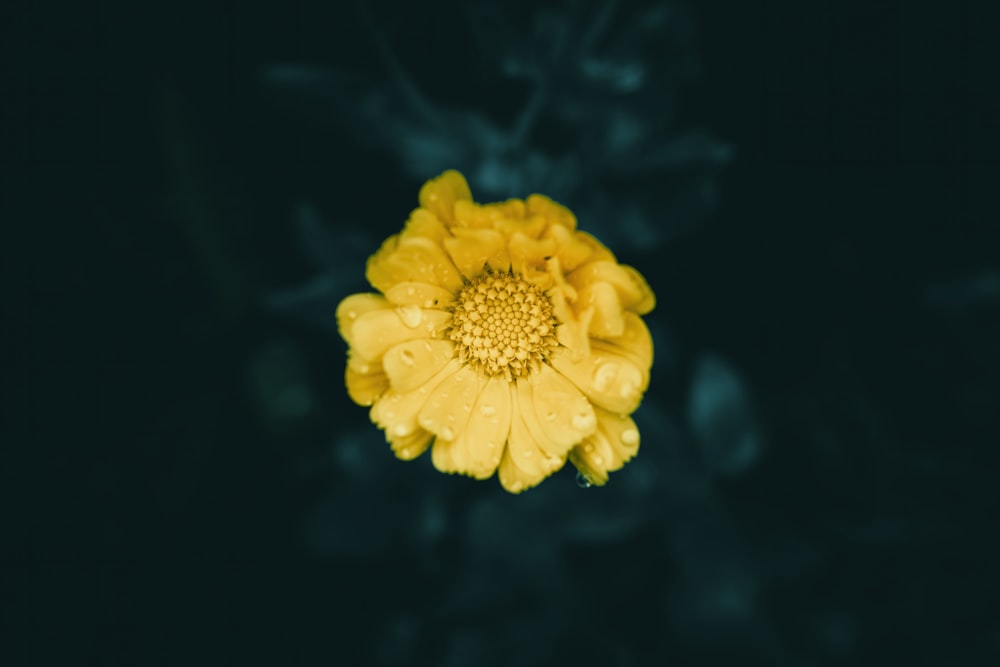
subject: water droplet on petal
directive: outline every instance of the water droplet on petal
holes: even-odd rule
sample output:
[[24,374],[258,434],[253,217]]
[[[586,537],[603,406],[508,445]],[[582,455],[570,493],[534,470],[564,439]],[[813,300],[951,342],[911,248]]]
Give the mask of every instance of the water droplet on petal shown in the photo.
[[605,363],[600,365],[594,370],[593,377],[593,381],[594,389],[600,392],[606,391],[615,378],[618,373],[619,365],[615,363]]
[[408,367],[413,367],[415,363],[413,352],[408,349],[403,349],[400,353],[400,359],[402,363]]
[[445,440],[450,441],[454,439],[455,435],[453,430],[451,427],[445,426],[441,431],[440,436]]
[[576,414],[572,419],[572,426],[579,431],[589,431],[595,424],[595,416],[591,413]]
[[578,471],[576,477],[576,483],[579,488],[589,488],[593,486],[591,480],[583,473]]
[[627,429],[621,433],[621,440],[623,444],[630,445],[636,445],[639,441],[639,432],[635,429]]
[[479,411],[481,415],[488,418],[493,416],[496,414],[496,410],[494,406],[487,404],[481,406]]
[[410,328],[416,328],[423,320],[423,312],[418,306],[413,305],[409,306],[403,306],[397,309],[397,313],[404,325]]

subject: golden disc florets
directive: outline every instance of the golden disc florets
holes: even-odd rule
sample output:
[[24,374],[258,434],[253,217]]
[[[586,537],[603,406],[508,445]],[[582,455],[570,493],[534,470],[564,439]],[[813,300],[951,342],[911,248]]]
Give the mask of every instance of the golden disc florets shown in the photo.
[[488,271],[463,286],[456,296],[452,312],[453,317],[448,336],[455,342],[460,360],[479,370],[488,377],[504,376],[508,381],[523,377],[536,370],[556,345],[555,324],[550,298],[537,287],[511,272],[495,273]]

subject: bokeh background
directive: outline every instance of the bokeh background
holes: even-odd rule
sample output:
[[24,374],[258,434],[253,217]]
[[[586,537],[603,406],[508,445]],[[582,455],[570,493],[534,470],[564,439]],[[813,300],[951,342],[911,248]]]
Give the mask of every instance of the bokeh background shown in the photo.
[[[4,173],[3,251],[8,299],[2,482],[2,649],[10,665],[650,665],[1000,665],[998,542],[1000,444],[1000,100],[993,54],[999,15],[988,3],[777,1],[358,2],[38,3],[5,12]],[[332,325],[338,299],[362,288],[364,259],[407,218],[422,182],[449,167],[463,170],[481,202],[543,191],[575,210],[581,224],[645,274],[659,297],[649,321],[657,353],[651,389],[636,416],[643,436],[641,454],[603,488],[580,489],[568,469],[522,496],[509,496],[496,484],[439,475],[427,460],[400,463],[342,386],[345,347]]]

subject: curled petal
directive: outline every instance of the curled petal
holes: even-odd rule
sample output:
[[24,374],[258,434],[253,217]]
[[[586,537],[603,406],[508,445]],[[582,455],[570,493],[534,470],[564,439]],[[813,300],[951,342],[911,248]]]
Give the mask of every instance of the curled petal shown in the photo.
[[588,262],[567,275],[567,282],[581,290],[589,285],[606,284],[614,288],[622,307],[641,314],[649,313],[655,305],[655,297],[647,282],[634,268],[607,260]]
[[455,222],[454,214],[456,201],[472,201],[471,192],[463,175],[456,171],[450,170],[429,181],[420,189],[419,200],[421,207],[431,212],[446,224],[450,225]]
[[614,414],[605,410],[597,409],[597,430],[569,453],[570,462],[592,483],[599,486],[605,484],[608,478],[608,473],[621,469],[638,451],[640,439],[639,432],[631,418],[627,416]]
[[551,225],[545,231],[543,238],[552,239],[556,245],[555,257],[558,258],[563,268],[568,272],[573,270],[589,259],[593,253],[592,247],[579,238],[578,234],[560,225]]
[[430,445],[434,435],[422,429],[418,429],[411,433],[403,436],[398,436],[387,432],[386,438],[397,457],[403,460],[412,460],[418,457],[425,452]]
[[550,222],[570,230],[575,230],[577,226],[577,221],[575,216],[570,210],[546,196],[538,194],[532,194],[525,201],[526,207],[528,214],[541,216]]
[[623,335],[625,326],[623,309],[618,294],[610,284],[601,282],[583,286],[579,293],[579,304],[585,304],[593,310],[593,316],[590,322],[589,333],[593,336],[601,338],[619,337]]
[[389,387],[389,381],[385,373],[380,370],[368,373],[361,373],[348,366],[345,371],[345,382],[349,396],[356,404],[364,406],[371,406]]
[[508,252],[506,239],[497,231],[490,229],[474,229],[454,228],[454,237],[443,240],[443,245],[456,266],[466,279],[471,279],[481,274],[485,265],[500,272],[510,269],[510,256]]
[[439,336],[451,322],[451,314],[444,311],[433,309],[422,309],[416,306],[403,306],[389,310],[374,310],[358,318],[352,328],[353,339],[350,344],[358,354],[369,360],[379,360],[388,349],[407,340],[424,339]]

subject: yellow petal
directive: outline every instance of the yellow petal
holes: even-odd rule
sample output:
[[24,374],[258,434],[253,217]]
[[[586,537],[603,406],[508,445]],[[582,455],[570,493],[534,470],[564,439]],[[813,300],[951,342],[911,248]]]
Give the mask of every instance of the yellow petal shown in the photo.
[[345,382],[348,394],[353,401],[359,405],[366,406],[372,405],[389,387],[389,381],[385,373],[379,371],[368,373],[359,373],[348,366],[345,372]]
[[576,233],[561,225],[549,225],[542,237],[552,239],[556,244],[555,258],[558,258],[564,270],[568,272],[572,271],[589,259],[593,253],[592,247],[578,238]]
[[421,207],[433,213],[441,220],[447,224],[454,223],[454,211],[455,203],[462,200],[471,201],[471,192],[463,175],[457,171],[449,170],[437,177],[426,182],[419,192],[419,200]]
[[511,235],[508,245],[512,269],[526,279],[535,282],[532,277],[544,272],[546,267],[546,262],[555,252],[555,242],[551,239],[534,240],[522,232],[518,231]]
[[592,261],[584,264],[566,276],[567,282],[580,290],[589,285],[605,283],[613,287],[621,301],[621,307],[643,314],[652,310],[655,305],[655,297],[647,282],[634,268],[611,261]]
[[416,306],[403,306],[395,309],[374,310],[359,317],[353,324],[351,346],[362,356],[371,361],[379,360],[388,349],[407,340],[422,339],[438,336],[447,328],[451,321],[451,313],[434,309],[422,309]]
[[482,376],[467,366],[463,366],[460,370],[442,382],[433,390],[418,416],[418,422],[421,427],[444,440],[453,441],[465,427],[479,394],[483,381]]
[[468,452],[468,474],[479,479],[485,479],[495,472],[503,454],[510,431],[512,410],[511,395],[511,383],[501,377],[492,377],[487,382],[480,394],[466,427],[460,436],[462,443]]
[[397,436],[390,433],[386,433],[386,438],[397,457],[403,460],[412,460],[418,457],[426,451],[433,439],[433,435],[421,429],[418,429],[412,433],[402,436]]
[[366,276],[370,284],[379,291],[385,293],[395,285],[405,282],[418,282],[436,285],[451,292],[456,292],[463,284],[462,278],[458,270],[440,245],[429,238],[415,236],[406,238],[393,237],[386,241],[378,251],[368,259],[366,270]]
[[562,466],[565,461],[564,457],[551,455],[542,445],[546,438],[535,417],[530,383],[517,382],[512,391],[513,406],[511,426],[506,453],[514,464],[522,473],[521,477],[526,486],[533,486]]
[[417,282],[402,282],[396,284],[385,292],[385,297],[391,304],[399,306],[415,306],[426,308],[447,309],[454,300],[454,294],[436,285]]
[[652,366],[653,356],[653,348],[651,336],[642,318],[634,313],[626,312],[623,317],[624,323],[624,330],[621,336],[603,339],[591,339],[591,348],[618,354],[629,359],[639,368],[644,370],[644,377],[648,377],[648,369]]
[[648,373],[627,357],[605,350],[600,350],[595,347],[588,356],[578,361],[574,360],[568,350],[558,349],[551,355],[550,362],[553,367],[579,388],[593,404],[619,414],[630,414],[638,407],[648,383]]
[[429,395],[441,382],[458,371],[462,366],[458,359],[453,359],[424,384],[417,388],[407,392],[400,392],[391,387],[373,404],[370,413],[371,420],[387,432],[387,436],[400,437],[412,434],[419,430],[418,419],[419,412],[426,402]]
[[553,472],[551,464],[546,462],[544,453],[538,448],[523,422],[517,400],[513,404],[511,427],[507,445],[498,467],[498,476],[503,487],[511,493],[518,493],[539,483]]
[[411,213],[399,238],[424,237],[438,244],[450,234],[446,226],[434,213],[422,208],[416,208]]
[[539,215],[543,216],[550,222],[571,230],[576,230],[577,222],[575,215],[570,210],[546,196],[538,194],[531,194],[526,201],[526,208],[529,215]]
[[587,304],[593,308],[593,316],[590,322],[589,331],[590,335],[601,338],[618,337],[623,335],[625,326],[623,309],[616,290],[610,284],[601,282],[583,286],[579,292],[579,304]]
[[522,416],[529,431],[534,434],[539,446],[553,458],[563,459],[570,448],[594,432],[596,425],[595,413],[590,403],[574,385],[547,364],[541,364],[538,371],[527,378],[519,379],[516,384]]
[[454,343],[447,340],[426,339],[407,341],[394,346],[387,350],[382,360],[382,365],[389,381],[394,390],[401,393],[413,391],[423,386],[447,364],[454,356]]
[[631,418],[597,409],[598,428],[596,432],[572,450],[569,456],[570,461],[591,483],[600,486],[607,482],[608,473],[621,469],[639,450],[639,432]]
[[444,239],[444,246],[455,265],[465,278],[470,280],[481,274],[485,265],[495,270],[507,271],[510,267],[510,258],[505,237],[497,231],[490,229],[471,229],[455,228],[453,238]]
[[336,316],[339,332],[346,342],[351,346],[354,339],[353,332],[353,326],[357,319],[366,314],[371,312],[390,308],[390,304],[381,295],[370,293],[360,293],[348,296],[341,301],[336,310]]

